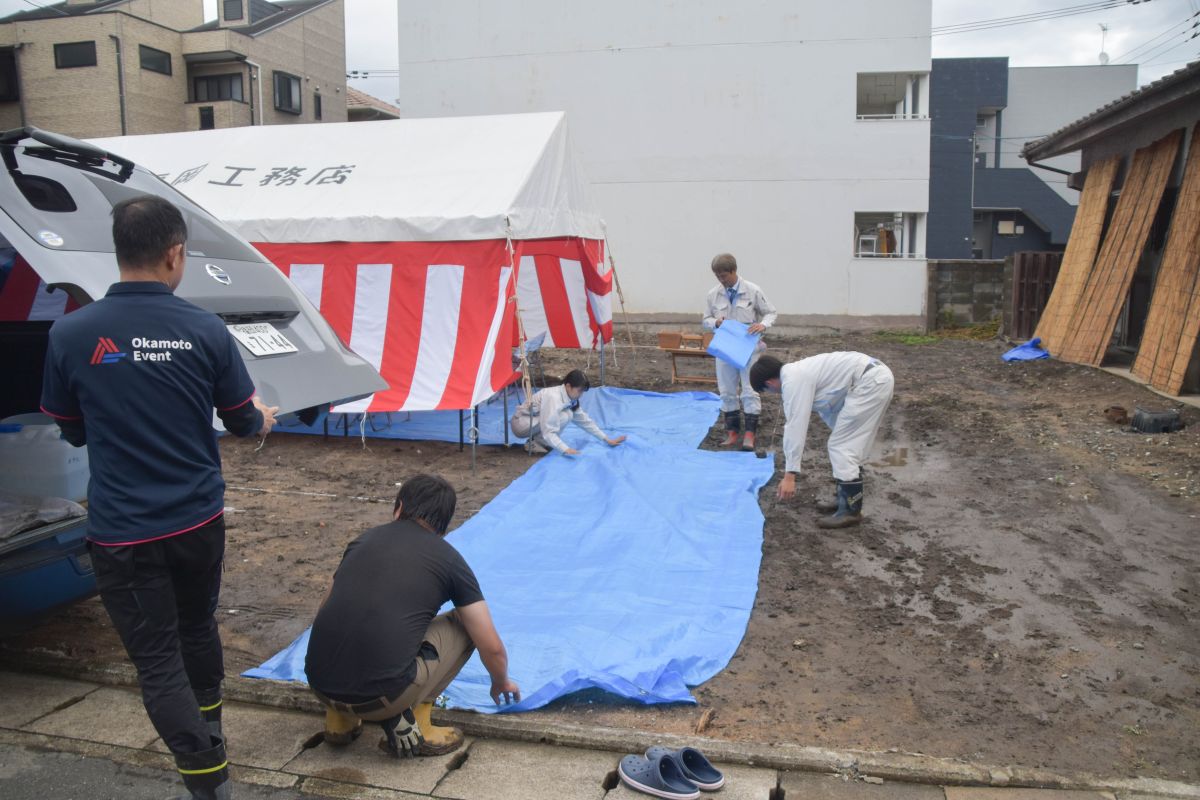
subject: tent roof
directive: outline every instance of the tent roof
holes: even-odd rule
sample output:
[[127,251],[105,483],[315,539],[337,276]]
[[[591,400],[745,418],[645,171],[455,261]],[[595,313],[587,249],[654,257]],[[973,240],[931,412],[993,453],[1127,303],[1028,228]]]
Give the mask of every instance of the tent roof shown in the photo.
[[591,199],[589,184],[572,149],[563,112],[512,115],[262,126],[91,140],[96,146],[130,159],[153,172],[237,230],[246,239],[259,242],[398,241],[453,241],[504,238],[510,220],[513,239],[573,236],[603,239],[603,223]]

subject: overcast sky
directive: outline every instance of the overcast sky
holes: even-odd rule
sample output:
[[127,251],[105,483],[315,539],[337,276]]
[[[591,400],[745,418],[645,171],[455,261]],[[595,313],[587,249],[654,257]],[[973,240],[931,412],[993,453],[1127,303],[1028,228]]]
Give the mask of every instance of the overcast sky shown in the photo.
[[[1200,37],[1186,42],[1184,26],[1200,20],[1187,18],[1200,10],[1200,0],[1144,0],[1139,4],[1034,23],[1003,27],[977,33],[933,36],[932,50],[933,57],[1009,56],[1011,66],[1097,65],[1101,46],[1101,22],[1109,27],[1104,46],[1113,63],[1139,62],[1139,80],[1143,85],[1183,66],[1186,62],[1200,58]],[[345,0],[347,31],[347,67],[351,70],[394,69],[398,66],[396,0]],[[933,27],[1082,5],[1090,0],[1010,0],[1004,3],[981,3],[976,0],[933,0]],[[390,103],[396,99],[398,83],[394,76],[351,80],[351,85]],[[44,4],[44,0],[0,0],[0,13],[6,14]],[[209,18],[216,16],[216,0],[204,0]],[[1161,35],[1166,34],[1129,58],[1126,54]]]

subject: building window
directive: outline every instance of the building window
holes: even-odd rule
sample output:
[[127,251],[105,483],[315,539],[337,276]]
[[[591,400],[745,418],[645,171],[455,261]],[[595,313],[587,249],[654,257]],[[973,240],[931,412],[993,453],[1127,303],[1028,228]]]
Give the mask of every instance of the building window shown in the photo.
[[244,101],[243,92],[242,77],[241,73],[195,77],[193,84],[194,94],[193,101],[198,102],[205,102],[223,100],[229,100]]
[[172,75],[171,57],[169,53],[143,45],[139,45],[139,49],[140,65],[142,69],[168,75]]
[[0,51],[0,102],[13,101],[19,100],[19,85],[17,73],[15,54],[12,50]]
[[55,67],[60,69],[93,66],[97,64],[95,41],[86,41],[84,42],[54,44]]
[[298,115],[302,112],[301,87],[301,81],[299,77],[286,73],[275,71],[273,75],[274,79],[274,105],[277,110]]
[[239,20],[243,19],[243,4],[242,0],[224,0],[223,7],[225,20],[229,21],[234,20]]
[[210,130],[215,128],[214,108],[211,106],[204,106],[199,108],[199,130]]
[[319,92],[314,92],[313,100],[314,106],[314,119],[318,120],[322,120],[322,99]]
[[921,214],[898,212],[857,212],[854,221],[854,256],[860,258],[924,258],[919,250],[918,239],[922,234],[918,231]]
[[928,73],[858,73],[857,78],[856,113],[859,120],[882,119],[928,119],[927,89]]

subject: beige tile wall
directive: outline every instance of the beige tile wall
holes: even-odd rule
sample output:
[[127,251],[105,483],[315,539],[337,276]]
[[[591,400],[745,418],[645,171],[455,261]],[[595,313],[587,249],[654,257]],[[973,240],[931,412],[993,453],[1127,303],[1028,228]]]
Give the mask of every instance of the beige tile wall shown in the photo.
[[[195,66],[190,73],[183,59],[184,53],[233,51],[262,65],[262,120],[267,124],[292,124],[314,121],[314,91],[322,94],[322,121],[346,121],[344,0],[337,0],[253,38],[228,30],[188,34],[121,12],[0,24],[0,46],[19,46],[17,57],[25,115],[23,123],[81,138],[121,135],[121,123],[116,40],[120,38],[125,89],[125,128],[128,135],[199,129],[199,104],[188,102],[190,76],[242,72],[245,102],[225,101],[211,103],[217,128],[252,124],[251,94],[257,104],[257,92],[250,68],[237,61]],[[194,5],[203,6],[200,0],[137,0],[126,7],[181,27],[193,27]],[[274,110],[273,74],[277,69],[302,78],[302,112],[299,116]],[[68,69],[55,68],[53,44],[88,40],[96,42],[97,66]],[[170,76],[140,68],[139,44],[170,53],[172,69]],[[0,102],[0,128],[22,125],[20,102]]]

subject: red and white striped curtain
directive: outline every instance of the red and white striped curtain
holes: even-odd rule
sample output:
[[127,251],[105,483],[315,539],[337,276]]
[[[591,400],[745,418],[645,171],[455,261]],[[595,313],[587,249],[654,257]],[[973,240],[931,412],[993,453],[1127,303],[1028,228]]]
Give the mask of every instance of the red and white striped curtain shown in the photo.
[[359,243],[255,244],[320,311],[345,344],[380,371],[390,388],[368,398],[336,408],[340,411],[408,411],[469,408],[489,397],[512,380],[511,342],[514,323],[511,300],[516,289],[504,240],[443,243]]
[[[513,380],[512,349],[519,341],[514,311],[519,306],[527,339],[546,333],[543,347],[595,348],[612,339],[612,274],[604,258],[603,241],[570,237],[515,242],[511,257],[505,240],[427,242],[254,244],[314,305],[346,345],[380,371],[390,388],[342,407],[338,411],[402,411],[467,409],[487,399]],[[64,291],[46,292],[44,284],[24,260],[17,256],[0,293],[0,320],[53,320],[77,307]]]
[[521,241],[514,244],[519,265],[517,295],[526,337],[532,340],[544,332],[546,336],[543,346],[552,347],[592,349],[612,340],[612,272],[604,257],[604,241],[576,238]]

